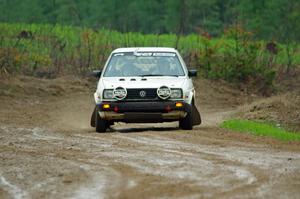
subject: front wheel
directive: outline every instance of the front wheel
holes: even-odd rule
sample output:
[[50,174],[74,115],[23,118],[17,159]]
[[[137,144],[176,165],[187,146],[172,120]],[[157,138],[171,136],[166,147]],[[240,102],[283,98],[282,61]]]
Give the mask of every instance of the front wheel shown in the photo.
[[187,113],[187,114],[185,118],[184,118],[179,121],[179,127],[185,130],[192,130],[193,128],[193,120],[192,109],[189,105],[186,111]]
[[106,132],[106,130],[109,126],[109,125],[108,121],[104,120],[100,117],[98,109],[96,107],[95,116],[95,124],[96,132],[102,133]]

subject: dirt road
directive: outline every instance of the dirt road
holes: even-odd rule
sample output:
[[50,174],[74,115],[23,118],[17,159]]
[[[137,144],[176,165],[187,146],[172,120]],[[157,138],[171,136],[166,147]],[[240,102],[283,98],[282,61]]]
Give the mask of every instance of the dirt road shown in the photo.
[[[93,86],[88,82],[77,80],[35,80],[23,78],[16,80],[9,80],[1,83],[0,110],[0,198],[185,198],[300,198],[300,146],[296,143],[286,143],[229,132],[218,128],[217,124],[234,111],[239,103],[247,102],[248,98],[244,98],[234,91],[203,86],[206,82],[195,83],[199,93],[198,101],[204,121],[203,125],[197,127],[192,131],[179,130],[176,123],[164,124],[147,124],[131,125],[117,124],[106,134],[98,134],[89,125],[90,114],[93,108],[92,90]],[[221,93],[221,97],[215,93]]]

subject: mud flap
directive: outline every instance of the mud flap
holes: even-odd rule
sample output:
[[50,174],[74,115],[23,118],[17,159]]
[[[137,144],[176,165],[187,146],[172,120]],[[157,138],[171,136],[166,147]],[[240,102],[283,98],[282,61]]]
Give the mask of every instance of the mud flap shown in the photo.
[[193,125],[200,125],[202,121],[201,122],[201,117],[199,111],[198,111],[196,106],[193,104],[192,107],[192,111]]
[[96,105],[92,114],[90,123],[92,127],[95,127],[95,117],[96,109]]

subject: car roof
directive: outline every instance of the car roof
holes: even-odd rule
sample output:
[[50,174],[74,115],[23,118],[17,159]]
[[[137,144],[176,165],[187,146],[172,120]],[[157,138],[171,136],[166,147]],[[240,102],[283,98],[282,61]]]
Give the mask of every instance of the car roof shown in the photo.
[[120,48],[116,49],[111,53],[117,53],[134,52],[170,52],[177,53],[177,50],[173,48],[163,47],[131,47],[129,48]]

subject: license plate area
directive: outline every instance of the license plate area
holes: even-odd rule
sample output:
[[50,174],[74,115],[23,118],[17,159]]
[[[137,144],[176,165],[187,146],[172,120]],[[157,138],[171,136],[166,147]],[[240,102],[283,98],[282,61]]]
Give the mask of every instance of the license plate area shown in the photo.
[[124,119],[127,122],[132,122],[136,123],[145,122],[162,122],[162,114],[160,113],[149,113],[131,112],[125,112]]

